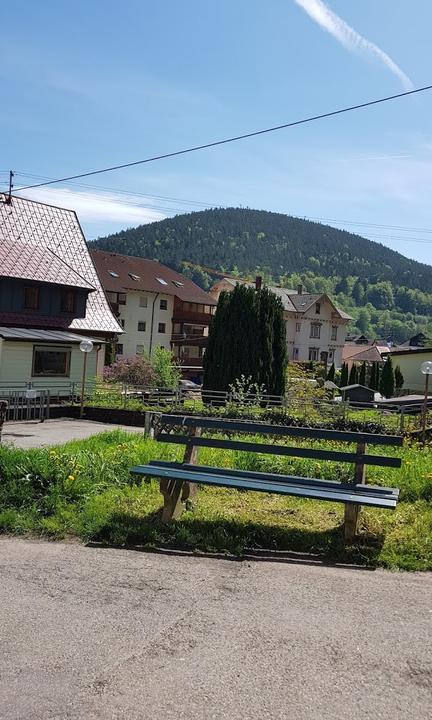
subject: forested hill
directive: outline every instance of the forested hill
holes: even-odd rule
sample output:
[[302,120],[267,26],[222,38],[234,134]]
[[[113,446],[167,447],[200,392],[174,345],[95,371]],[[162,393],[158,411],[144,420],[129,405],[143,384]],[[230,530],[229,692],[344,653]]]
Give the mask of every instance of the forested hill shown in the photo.
[[325,225],[271,212],[237,208],[222,208],[185,214],[123,231],[95,241],[96,247],[125,254],[154,258],[172,267],[181,269],[183,261],[220,270],[231,270],[236,267],[240,273],[252,273],[259,269],[276,279],[287,274],[310,272],[327,277],[353,275],[374,283],[383,280],[432,293],[432,267],[409,259],[387,247],[354,234]]

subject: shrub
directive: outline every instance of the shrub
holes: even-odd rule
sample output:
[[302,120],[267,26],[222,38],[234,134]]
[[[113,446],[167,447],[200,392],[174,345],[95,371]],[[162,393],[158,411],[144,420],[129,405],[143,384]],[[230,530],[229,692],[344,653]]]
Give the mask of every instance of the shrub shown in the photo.
[[137,355],[132,357],[119,359],[109,367],[105,367],[103,376],[105,381],[110,382],[121,382],[127,384],[139,386],[155,386],[157,376],[155,371],[151,364],[149,359],[142,355]]
[[162,347],[157,347],[153,352],[150,361],[156,377],[156,382],[159,387],[173,389],[177,387],[181,376],[179,369],[174,364],[174,360],[172,352]]

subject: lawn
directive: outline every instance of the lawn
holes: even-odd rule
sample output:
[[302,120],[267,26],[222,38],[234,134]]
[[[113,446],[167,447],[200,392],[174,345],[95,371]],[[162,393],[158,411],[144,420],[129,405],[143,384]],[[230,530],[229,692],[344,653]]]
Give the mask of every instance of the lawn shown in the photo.
[[[26,451],[0,446],[0,530],[7,533],[37,533],[53,538],[75,536],[83,540],[119,544],[137,544],[149,547],[161,546],[241,554],[248,549],[266,549],[313,553],[328,561],[355,562],[367,565],[412,570],[432,570],[432,447],[422,448],[406,441],[403,449],[386,450],[386,454],[404,457],[402,470],[368,467],[368,482],[401,487],[401,500],[395,511],[368,509],[361,512],[361,537],[355,546],[345,547],[342,534],[343,505],[223,489],[201,488],[193,505],[178,521],[166,526],[160,525],[159,516],[162,500],[156,481],[136,486],[130,483],[129,467],[154,459],[181,459],[182,448],[163,445],[144,437],[115,430],[83,441],[75,441],[59,447]],[[352,473],[352,468],[345,464],[260,455],[203,448],[199,460],[204,464],[345,479]],[[338,448],[336,442],[327,447]]]

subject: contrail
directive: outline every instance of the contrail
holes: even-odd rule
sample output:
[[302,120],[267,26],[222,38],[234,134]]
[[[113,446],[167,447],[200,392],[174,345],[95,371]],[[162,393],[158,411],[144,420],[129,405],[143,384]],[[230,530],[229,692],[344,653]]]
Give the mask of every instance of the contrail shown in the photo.
[[389,55],[382,50],[376,45],[359,34],[342,19],[326,6],[322,0],[294,0],[317,24],[329,33],[348,50],[367,53],[376,57],[392,72],[396,75],[401,82],[404,88],[411,90],[414,86],[412,81],[392,59]]

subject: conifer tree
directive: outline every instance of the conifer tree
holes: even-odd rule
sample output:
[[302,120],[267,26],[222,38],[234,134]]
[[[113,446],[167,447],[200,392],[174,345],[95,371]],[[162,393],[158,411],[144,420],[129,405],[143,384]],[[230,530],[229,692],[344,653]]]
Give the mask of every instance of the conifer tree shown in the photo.
[[287,362],[285,326],[282,303],[278,297],[265,288],[257,291],[239,283],[233,291],[221,293],[209,335],[208,345],[203,359],[204,375],[203,388],[210,390],[225,390],[243,375],[251,378],[251,382],[263,386],[268,394],[283,395],[285,387],[285,374]]
[[335,366],[334,362],[333,362],[327,374],[327,378],[326,379],[334,382],[335,376]]
[[363,363],[360,370],[358,382],[359,382],[359,384],[366,386],[366,364],[364,361]]
[[395,384],[395,377],[392,363],[391,356],[388,356],[382,371],[379,389],[382,395],[383,395],[387,398],[394,396]]
[[341,370],[340,383],[340,387],[345,387],[348,383],[348,368],[347,363],[343,363],[342,366]]
[[396,389],[400,390],[403,387],[404,383],[404,377],[401,371],[400,366],[396,366],[394,373],[395,379],[395,385]]
[[357,368],[355,364],[353,362],[349,375],[348,384],[351,385],[356,384],[358,379]]

